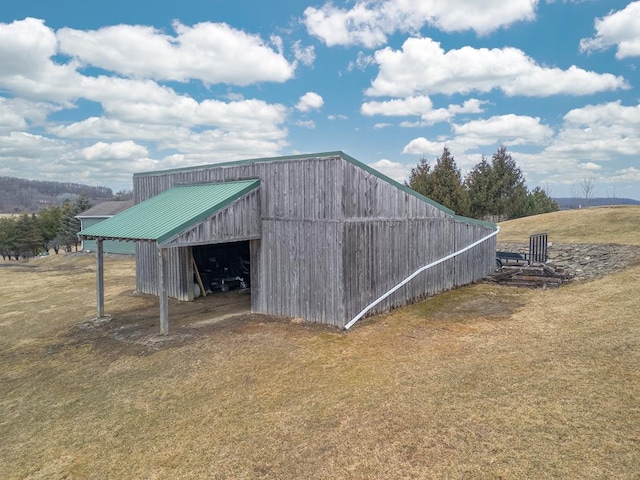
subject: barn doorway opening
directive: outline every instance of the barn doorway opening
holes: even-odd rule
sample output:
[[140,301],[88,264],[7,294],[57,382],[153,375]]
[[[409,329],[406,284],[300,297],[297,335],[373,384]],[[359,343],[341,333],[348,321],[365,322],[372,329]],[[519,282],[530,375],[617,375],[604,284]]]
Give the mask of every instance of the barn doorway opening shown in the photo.
[[249,241],[234,242],[196,246],[192,247],[193,258],[197,269],[197,274],[194,270],[194,283],[199,286],[197,275],[199,273],[201,281],[207,295],[234,290],[246,290],[251,288],[251,267]]

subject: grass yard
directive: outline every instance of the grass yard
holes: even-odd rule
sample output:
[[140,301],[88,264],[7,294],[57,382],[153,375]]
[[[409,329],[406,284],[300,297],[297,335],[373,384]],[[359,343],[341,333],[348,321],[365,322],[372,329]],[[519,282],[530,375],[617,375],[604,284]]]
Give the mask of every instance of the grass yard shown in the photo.
[[611,243],[640,245],[640,206],[616,206],[612,207],[587,208],[578,210],[562,211],[502,222],[498,241],[528,241],[529,235],[537,233],[548,232],[550,241],[570,243]]
[[[73,254],[41,258],[15,266],[0,265],[0,479],[231,479],[592,478],[637,479],[640,466],[640,265],[636,265],[614,275],[553,290],[524,290],[487,284],[474,284],[390,313],[363,320],[347,333],[319,325],[295,324],[257,315],[228,316],[224,321],[210,322],[213,313],[204,302],[193,305],[171,302],[170,338],[159,338],[157,298],[135,295],[133,260],[110,256],[105,264],[106,312],[113,315],[111,322],[99,326],[86,321],[95,315],[94,258]],[[556,242],[640,243],[640,208],[594,209],[564,212],[504,223],[500,240],[519,240],[544,229]]]

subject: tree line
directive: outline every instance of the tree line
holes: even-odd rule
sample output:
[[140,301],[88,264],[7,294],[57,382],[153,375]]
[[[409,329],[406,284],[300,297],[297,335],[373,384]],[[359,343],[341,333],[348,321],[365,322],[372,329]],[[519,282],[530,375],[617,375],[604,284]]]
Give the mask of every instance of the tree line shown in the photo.
[[78,249],[79,241],[77,234],[80,230],[80,221],[75,217],[90,208],[92,204],[86,197],[81,196],[74,202],[66,202],[61,206],[55,206],[41,210],[37,213],[0,217],[0,254],[4,260],[10,259],[28,258],[53,249],[57,255],[62,248],[67,252],[71,252],[73,248]]
[[489,160],[483,156],[481,161],[463,178],[451,152],[445,147],[441,156],[436,159],[435,163],[431,164],[423,157],[412,171],[407,186],[461,215],[484,220],[499,221],[560,210],[558,204],[539,186],[530,191],[526,187],[525,178],[505,146],[500,146],[496,153]]
[[65,182],[31,180],[4,176],[0,176],[0,212],[14,213],[29,212],[36,212],[45,207],[54,206],[61,206],[67,201],[74,201],[83,196],[97,203],[114,198],[112,190],[106,187],[94,186]]

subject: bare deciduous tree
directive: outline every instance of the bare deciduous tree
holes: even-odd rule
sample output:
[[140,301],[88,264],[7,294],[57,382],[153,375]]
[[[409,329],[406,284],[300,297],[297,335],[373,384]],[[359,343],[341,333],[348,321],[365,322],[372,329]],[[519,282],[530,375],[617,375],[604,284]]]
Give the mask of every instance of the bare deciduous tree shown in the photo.
[[580,184],[580,188],[582,192],[585,202],[585,206],[588,207],[590,203],[593,198],[596,184],[595,177],[591,176],[592,177],[584,177]]

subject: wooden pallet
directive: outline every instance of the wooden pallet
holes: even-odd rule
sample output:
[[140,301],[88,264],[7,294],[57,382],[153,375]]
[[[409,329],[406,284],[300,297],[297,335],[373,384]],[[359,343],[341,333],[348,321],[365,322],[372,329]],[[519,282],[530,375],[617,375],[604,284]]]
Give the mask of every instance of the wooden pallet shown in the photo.
[[489,280],[502,285],[507,285],[532,288],[556,288],[566,283],[570,280],[570,276],[561,268],[548,264],[538,263],[534,263],[529,265],[504,265],[496,271],[493,275],[489,277]]

